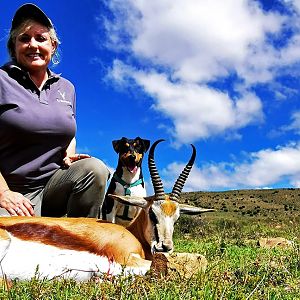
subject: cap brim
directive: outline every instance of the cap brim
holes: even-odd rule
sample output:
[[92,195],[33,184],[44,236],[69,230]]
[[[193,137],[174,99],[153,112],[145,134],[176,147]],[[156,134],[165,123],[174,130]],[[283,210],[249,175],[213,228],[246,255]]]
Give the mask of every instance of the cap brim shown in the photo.
[[16,28],[23,22],[28,19],[32,19],[45,26],[50,28],[54,27],[51,21],[47,16],[40,8],[33,4],[29,3],[22,5],[16,12],[13,18],[12,23],[11,30],[15,29]]

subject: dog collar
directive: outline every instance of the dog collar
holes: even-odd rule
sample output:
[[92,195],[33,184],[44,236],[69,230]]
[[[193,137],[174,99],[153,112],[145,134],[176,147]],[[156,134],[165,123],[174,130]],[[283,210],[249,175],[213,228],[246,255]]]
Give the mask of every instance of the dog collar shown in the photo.
[[134,182],[135,183],[130,183],[130,184],[121,179],[116,173],[114,173],[113,178],[123,186],[125,191],[125,197],[126,195],[130,196],[131,194],[130,188],[137,186],[143,183],[143,179],[141,178]]

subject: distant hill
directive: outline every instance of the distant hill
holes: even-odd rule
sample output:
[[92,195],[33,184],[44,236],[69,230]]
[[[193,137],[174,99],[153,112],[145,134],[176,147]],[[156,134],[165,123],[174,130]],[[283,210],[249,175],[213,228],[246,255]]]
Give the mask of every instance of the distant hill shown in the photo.
[[241,216],[267,218],[288,218],[292,220],[299,219],[300,215],[300,189],[292,188],[288,188],[284,189],[266,189],[244,190],[236,190],[220,192],[194,192],[182,193],[180,202],[207,208],[213,208],[217,212],[212,214],[224,217],[228,216]]

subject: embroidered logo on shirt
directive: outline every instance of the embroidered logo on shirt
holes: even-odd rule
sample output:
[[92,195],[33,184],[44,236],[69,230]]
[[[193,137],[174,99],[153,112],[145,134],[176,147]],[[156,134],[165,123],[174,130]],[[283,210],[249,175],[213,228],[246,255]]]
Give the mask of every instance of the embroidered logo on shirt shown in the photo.
[[61,92],[59,89],[58,92],[60,96],[60,98],[55,99],[59,102],[65,103],[71,106],[72,106],[72,103],[69,101],[65,99],[65,92]]
[[64,101],[65,99],[65,92],[61,92],[59,89],[58,92],[62,98]]

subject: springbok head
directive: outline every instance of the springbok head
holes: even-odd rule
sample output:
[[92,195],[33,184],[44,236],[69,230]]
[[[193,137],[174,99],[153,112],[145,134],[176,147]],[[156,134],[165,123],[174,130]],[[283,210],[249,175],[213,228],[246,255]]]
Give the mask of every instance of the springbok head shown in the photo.
[[191,158],[179,176],[175,183],[171,193],[167,195],[164,191],[163,185],[157,170],[154,159],[154,151],[158,143],[164,141],[163,139],[155,141],[150,149],[148,159],[148,166],[155,194],[149,197],[139,197],[127,196],[109,195],[116,200],[124,204],[138,206],[144,209],[141,212],[128,228],[131,231],[140,231],[136,235],[141,236],[141,234],[150,246],[152,253],[159,252],[164,252],[171,253],[173,250],[173,237],[174,225],[181,214],[197,215],[202,213],[214,211],[213,209],[206,209],[179,203],[178,201],[182,190],[194,163],[196,155],[196,150],[193,144],[191,145],[193,150]]

